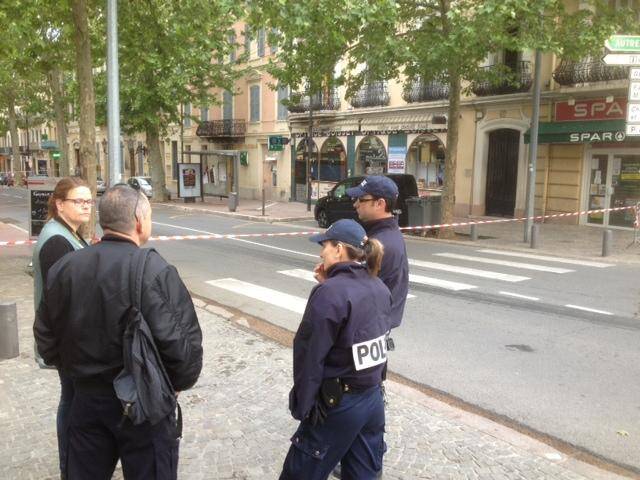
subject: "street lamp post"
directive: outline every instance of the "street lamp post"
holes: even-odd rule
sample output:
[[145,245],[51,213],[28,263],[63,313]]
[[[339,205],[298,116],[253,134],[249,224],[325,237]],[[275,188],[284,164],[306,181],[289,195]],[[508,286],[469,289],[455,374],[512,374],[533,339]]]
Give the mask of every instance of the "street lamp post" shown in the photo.
[[120,145],[119,100],[119,76],[118,53],[117,22],[117,0],[107,0],[107,98],[108,130],[108,153],[110,180],[110,185],[115,185],[121,181],[122,162]]

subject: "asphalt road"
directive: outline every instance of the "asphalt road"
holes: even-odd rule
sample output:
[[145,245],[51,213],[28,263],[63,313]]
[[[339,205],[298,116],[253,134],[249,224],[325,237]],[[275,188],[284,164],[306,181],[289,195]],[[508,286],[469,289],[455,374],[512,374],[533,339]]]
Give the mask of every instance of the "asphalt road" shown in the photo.
[[[640,321],[637,316],[639,287],[636,267],[608,262],[598,265],[552,261],[551,257],[536,259],[484,251],[475,248],[409,238],[407,244],[413,278],[402,327],[393,332],[397,348],[390,356],[390,369],[418,383],[446,392],[467,402],[590,451],[618,463],[640,468]],[[213,239],[154,242],[153,246],[178,269],[193,292],[295,331],[313,282],[308,280],[309,272],[318,258],[319,248],[303,237]],[[272,225],[202,214],[193,215],[158,206],[154,211],[154,235],[227,234],[300,231],[311,228],[311,222],[288,225]],[[0,221],[15,223],[17,238],[26,221],[25,192],[0,189]]]

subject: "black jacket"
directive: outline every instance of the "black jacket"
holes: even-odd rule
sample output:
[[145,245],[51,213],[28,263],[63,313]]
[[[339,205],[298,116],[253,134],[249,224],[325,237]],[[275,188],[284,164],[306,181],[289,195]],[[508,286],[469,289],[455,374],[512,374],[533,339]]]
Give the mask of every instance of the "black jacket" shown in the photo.
[[[57,366],[74,380],[110,384],[123,367],[122,348],[125,314],[131,304],[131,257],[138,248],[134,243],[114,236],[105,236],[99,244],[68,254],[53,265],[49,272],[43,298],[37,313],[34,328],[38,351],[46,362]],[[143,278],[142,312],[150,328],[168,374],[174,387],[178,391],[189,388],[195,384],[202,367],[202,335],[191,297],[174,267],[170,265],[157,253],[151,253],[148,258]]]
[[393,301],[391,316],[391,328],[396,328],[401,324],[409,287],[409,268],[405,242],[398,225],[397,218],[390,217],[365,224],[364,226],[368,236],[380,241],[384,248],[384,252],[379,277],[390,290]]
[[349,262],[336,264],[329,270],[327,279],[312,290],[302,319],[293,342],[293,364],[294,384],[289,397],[289,407],[293,417],[301,421],[308,415],[316,400],[323,378],[341,378],[343,382],[360,389],[380,384],[386,358],[386,347],[381,343],[375,347],[377,365],[357,365],[358,355],[368,352],[368,348],[358,349],[358,344],[369,344],[375,341],[382,342],[385,334],[390,328],[391,294],[379,278],[370,276],[365,267],[360,264]]

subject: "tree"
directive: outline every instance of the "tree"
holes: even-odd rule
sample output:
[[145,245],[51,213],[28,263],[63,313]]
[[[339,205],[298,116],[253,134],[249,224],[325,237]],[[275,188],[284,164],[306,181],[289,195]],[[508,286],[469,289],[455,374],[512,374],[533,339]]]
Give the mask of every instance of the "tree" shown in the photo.
[[180,122],[180,105],[186,103],[206,105],[219,101],[211,93],[217,87],[233,90],[233,81],[239,74],[237,65],[219,60],[227,57],[233,47],[229,42],[230,28],[242,13],[242,5],[232,0],[186,0],[179,2],[170,2],[159,0],[146,0],[133,2],[121,2],[119,13],[120,93],[122,128],[125,133],[145,132],[150,158],[154,200],[161,201],[166,199],[164,163],[161,153],[161,139],[170,124]]
[[271,66],[274,75],[289,85],[296,87],[306,78],[314,79],[333,63],[344,62],[343,72],[335,81],[346,85],[348,95],[353,92],[366,80],[373,78],[387,79],[404,77],[408,81],[419,79],[423,81],[438,79],[449,83],[448,127],[445,160],[445,180],[443,196],[443,224],[452,222],[455,201],[455,183],[461,94],[468,92],[474,81],[485,80],[494,82],[503,79],[515,82],[516,73],[505,68],[488,72],[480,66],[489,54],[502,50],[538,49],[572,58],[578,57],[589,51],[601,50],[606,38],[622,26],[626,12],[613,12],[605,1],[593,0],[586,2],[590,7],[570,13],[561,0],[352,0],[346,4],[335,0],[319,0],[315,2],[298,2],[294,0],[257,0],[252,3],[252,21],[263,22],[276,31],[272,39],[280,43],[278,58]]

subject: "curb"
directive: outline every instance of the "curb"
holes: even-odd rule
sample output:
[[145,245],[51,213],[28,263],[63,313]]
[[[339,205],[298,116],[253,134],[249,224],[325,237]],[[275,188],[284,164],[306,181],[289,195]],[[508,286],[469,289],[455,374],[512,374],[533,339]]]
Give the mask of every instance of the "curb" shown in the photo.
[[314,216],[299,217],[273,217],[257,215],[253,215],[234,212],[229,212],[213,210],[203,208],[182,206],[169,203],[154,203],[154,205],[159,205],[187,212],[195,212],[227,217],[238,218],[246,220],[267,223],[289,222],[296,221],[314,220]]

